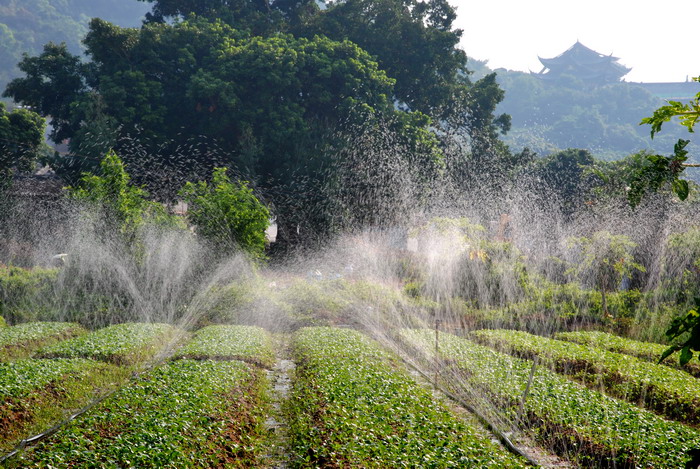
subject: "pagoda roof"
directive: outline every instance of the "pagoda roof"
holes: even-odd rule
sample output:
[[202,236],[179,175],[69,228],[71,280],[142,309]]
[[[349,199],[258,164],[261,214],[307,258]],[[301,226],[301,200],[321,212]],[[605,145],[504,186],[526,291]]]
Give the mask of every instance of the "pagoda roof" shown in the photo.
[[[631,69],[617,62],[620,59],[611,55],[601,54],[585,46],[581,42],[577,41],[574,45],[559,55],[553,58],[546,58],[538,57],[544,68],[538,75],[545,78],[553,72],[557,75],[562,72],[569,70],[576,70],[578,74],[583,80],[595,77],[602,77],[615,80],[619,79],[630,71]],[[549,73],[545,72],[548,69]]]
[[553,58],[543,58],[538,56],[538,58],[543,65],[550,68],[550,65],[580,65],[584,66],[615,62],[620,59],[611,55],[605,55],[597,52],[585,46],[578,41],[564,52]]

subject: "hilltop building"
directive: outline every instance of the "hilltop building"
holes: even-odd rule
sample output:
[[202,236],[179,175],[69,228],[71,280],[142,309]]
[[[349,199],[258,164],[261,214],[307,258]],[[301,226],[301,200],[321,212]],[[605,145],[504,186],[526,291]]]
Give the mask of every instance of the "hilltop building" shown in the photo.
[[[562,76],[569,75],[573,76],[590,86],[598,86],[620,82],[631,69],[619,63],[619,58],[599,53],[589,48],[577,41],[573,46],[554,58],[544,58],[537,56],[544,68],[538,73],[531,73],[544,81],[558,81]],[[700,90],[700,83],[686,80],[685,82],[658,83],[647,83],[627,82],[631,84],[644,88],[653,95],[663,99],[686,100],[693,98]]]
[[577,41],[574,45],[556,57],[547,59],[537,56],[544,68],[536,76],[544,80],[557,80],[563,75],[572,75],[587,83],[598,85],[617,82],[632,69],[618,63],[619,58],[601,54],[589,48]]

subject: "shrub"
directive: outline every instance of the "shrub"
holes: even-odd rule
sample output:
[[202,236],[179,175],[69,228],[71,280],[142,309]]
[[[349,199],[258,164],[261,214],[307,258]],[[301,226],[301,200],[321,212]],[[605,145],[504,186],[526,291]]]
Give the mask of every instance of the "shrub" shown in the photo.
[[178,218],[168,214],[163,204],[148,200],[149,195],[144,189],[131,184],[131,179],[121,159],[113,152],[109,152],[100,163],[101,175],[96,175],[88,173],[83,174],[77,187],[68,187],[69,193],[73,199],[84,202],[95,207],[105,224],[105,234],[110,235],[116,230],[124,236],[125,241],[130,242],[134,241],[140,228],[148,222],[168,226],[178,226]]
[[227,174],[227,168],[214,168],[211,185],[204,181],[194,183],[188,182],[179,193],[189,205],[187,215],[188,220],[196,227],[197,234],[207,239],[219,248],[228,250],[238,246],[255,258],[263,259],[266,243],[265,231],[269,225],[270,213],[263,203],[258,200],[246,182],[240,181],[232,182]]
[[53,296],[53,287],[57,277],[58,269],[35,268],[31,269],[13,266],[7,266],[0,264],[0,314],[9,324],[13,324],[40,319],[50,319],[51,303]]

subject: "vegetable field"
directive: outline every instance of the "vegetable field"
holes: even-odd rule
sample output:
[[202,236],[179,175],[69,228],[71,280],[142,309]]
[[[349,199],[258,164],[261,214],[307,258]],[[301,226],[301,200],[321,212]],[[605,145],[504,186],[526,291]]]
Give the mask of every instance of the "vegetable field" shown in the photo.
[[[433,329],[400,329],[393,343],[377,342],[366,333],[348,328],[310,327],[276,338],[260,327],[237,325],[213,325],[188,333],[166,324],[124,323],[89,332],[71,324],[32,323],[1,329],[0,338],[21,353],[6,354],[0,365],[0,449],[10,456],[0,462],[5,467],[143,467],[147,468],[216,467],[272,467],[270,448],[284,444],[287,467],[302,468],[330,467],[359,468],[416,467],[508,468],[530,466],[528,459],[508,451],[480,421],[455,410],[458,406],[410,371],[396,350],[410,351],[413,361],[431,372],[439,365],[438,385],[485,414],[489,405],[532,437],[542,450],[556,453],[575,467],[683,467],[700,438],[692,408],[697,378],[679,370],[630,357],[615,369],[612,364],[618,355],[603,349],[553,340],[514,331],[477,331],[465,338],[441,332],[438,344]],[[283,353],[296,364],[288,393],[281,399],[271,378],[277,361]],[[627,401],[606,395],[599,387],[612,394],[612,372],[628,394],[643,382],[645,396],[654,396],[646,410],[638,406],[641,396]],[[653,366],[664,385],[633,374]],[[656,414],[670,408],[672,398],[683,412],[674,414],[675,422]],[[270,418],[282,420],[284,431],[270,427]],[[580,355],[577,362],[564,353],[567,349]],[[26,445],[20,441],[39,434]],[[529,359],[538,356],[538,367]]]
[[543,364],[594,388],[601,387],[608,393],[633,402],[641,402],[650,408],[672,419],[695,424],[700,423],[700,380],[682,371],[641,360],[631,356],[534,335],[524,332],[507,330],[475,331],[474,336],[478,341],[519,357],[528,358],[539,357]]
[[[648,411],[575,383],[556,373],[542,367],[537,367],[521,417],[542,443],[575,460],[579,465],[590,467],[682,467],[689,458],[686,453],[697,445],[700,431],[679,423],[668,421]],[[507,355],[450,334],[441,334],[439,347],[440,359],[456,373],[446,375],[453,377],[451,385],[457,393],[461,384],[472,386],[491,399],[513,418],[517,418],[522,397],[527,385],[532,367],[532,362]],[[401,335],[405,341],[424,350],[434,350],[434,332],[427,330],[404,330]],[[510,334],[504,332],[498,337],[505,338]]]

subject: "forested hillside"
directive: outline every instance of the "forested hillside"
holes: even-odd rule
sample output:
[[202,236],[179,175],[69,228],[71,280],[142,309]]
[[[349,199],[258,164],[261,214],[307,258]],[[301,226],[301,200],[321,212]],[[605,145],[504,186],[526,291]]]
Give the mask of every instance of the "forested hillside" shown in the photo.
[[498,81],[505,91],[505,98],[499,107],[500,112],[504,112],[512,116],[512,128],[504,140],[515,149],[527,147],[541,155],[546,155],[566,148],[586,148],[598,157],[607,160],[616,160],[639,151],[668,152],[678,138],[691,139],[689,149],[694,155],[698,153],[700,140],[680,127],[668,126],[652,140],[649,136],[649,127],[639,125],[643,118],[651,115],[655,109],[664,104],[664,100],[653,95],[645,89],[633,83],[621,82],[597,86],[592,86],[573,76],[568,76],[566,80],[554,81],[543,81],[531,74],[501,69],[497,71]]
[[44,45],[49,42],[59,43],[65,42],[72,53],[78,54],[82,51],[81,41],[88,29],[89,20],[93,17],[99,17],[123,26],[137,26],[149,8],[146,4],[133,0],[124,1],[104,0],[7,0],[0,3],[0,88],[4,89],[9,80],[20,75],[16,66],[25,52],[31,55],[39,53]]

